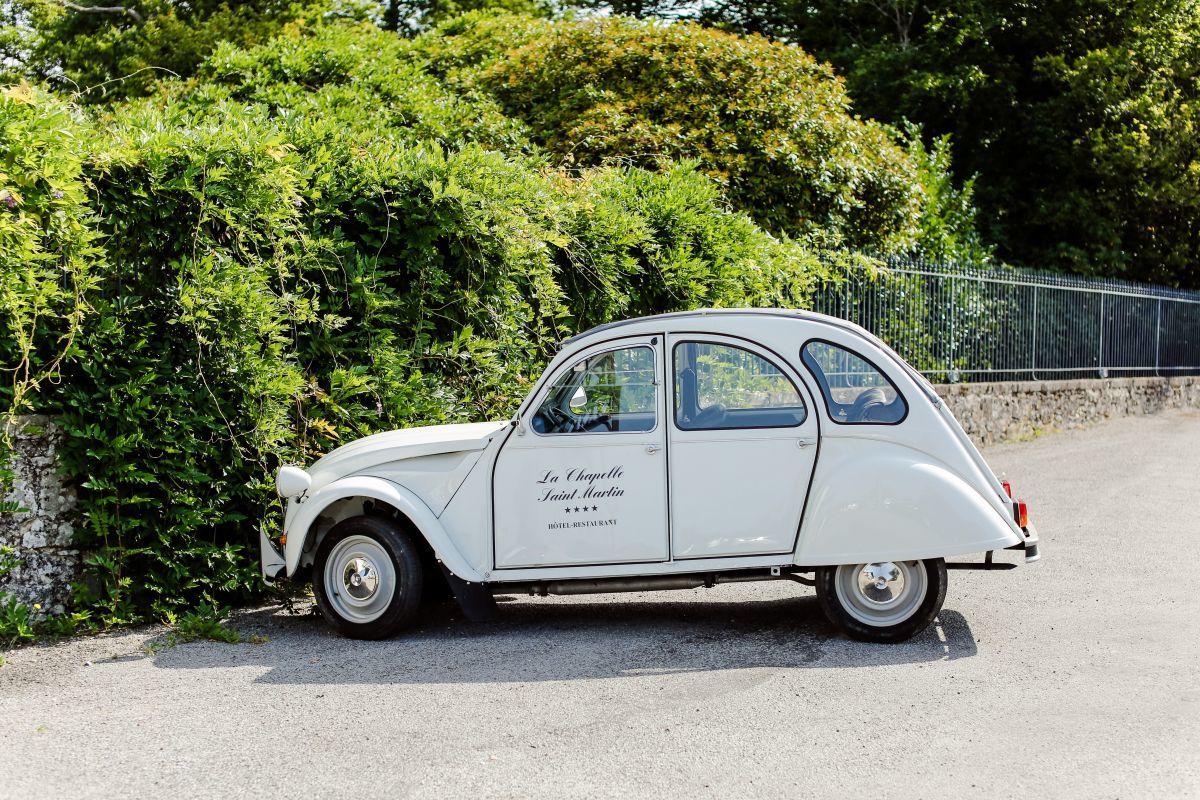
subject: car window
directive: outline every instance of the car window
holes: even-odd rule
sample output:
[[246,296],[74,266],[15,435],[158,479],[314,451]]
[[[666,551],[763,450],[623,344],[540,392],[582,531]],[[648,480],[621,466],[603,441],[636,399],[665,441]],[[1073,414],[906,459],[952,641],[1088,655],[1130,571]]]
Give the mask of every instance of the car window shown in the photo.
[[907,413],[906,401],[891,381],[869,361],[850,350],[828,342],[816,340],[804,345],[802,359],[819,384],[831,418],[836,422],[846,424],[895,424],[903,420]]
[[702,342],[683,342],[674,347],[674,414],[676,426],[682,430],[705,430],[789,427],[799,426],[807,416],[807,409],[794,383],[773,363],[748,350],[730,345]]
[[657,426],[655,372],[655,356],[652,347],[637,346],[604,352],[577,361],[557,378],[531,421],[534,430],[542,434],[649,431]]

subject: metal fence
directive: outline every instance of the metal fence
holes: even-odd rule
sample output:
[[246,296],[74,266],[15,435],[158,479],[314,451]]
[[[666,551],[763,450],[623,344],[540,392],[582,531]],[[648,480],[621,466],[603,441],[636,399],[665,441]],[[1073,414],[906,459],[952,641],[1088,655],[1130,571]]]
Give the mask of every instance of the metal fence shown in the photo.
[[837,267],[838,277],[825,283],[816,294],[814,310],[856,322],[880,336],[931,380],[948,382],[1124,376],[1167,376],[1200,374],[1200,293],[1106,279],[1090,279],[1026,270],[938,265],[904,259],[889,259],[880,268],[849,264]]

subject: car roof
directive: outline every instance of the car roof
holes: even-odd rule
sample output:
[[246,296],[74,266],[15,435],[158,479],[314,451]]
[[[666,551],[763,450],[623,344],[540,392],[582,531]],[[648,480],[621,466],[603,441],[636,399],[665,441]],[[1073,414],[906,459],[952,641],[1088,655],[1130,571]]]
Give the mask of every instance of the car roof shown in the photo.
[[860,339],[880,349],[904,372],[910,376],[935,406],[941,402],[933,388],[920,374],[881,339],[863,327],[843,319],[811,311],[796,309],[762,308],[710,308],[687,311],[670,312],[605,323],[586,330],[561,342],[560,350],[595,334],[634,325],[658,321],[674,321],[688,319],[723,316],[744,316],[766,318],[783,318],[810,322],[834,327]]
[[696,310],[672,312],[634,318],[606,323],[590,328],[563,341],[562,345],[572,344],[594,334],[636,324],[658,321],[673,321],[682,319],[721,316],[748,316],[788,318],[827,324],[837,327],[874,343],[875,337],[859,326],[842,319],[814,312],[796,309],[760,308],[710,308]]

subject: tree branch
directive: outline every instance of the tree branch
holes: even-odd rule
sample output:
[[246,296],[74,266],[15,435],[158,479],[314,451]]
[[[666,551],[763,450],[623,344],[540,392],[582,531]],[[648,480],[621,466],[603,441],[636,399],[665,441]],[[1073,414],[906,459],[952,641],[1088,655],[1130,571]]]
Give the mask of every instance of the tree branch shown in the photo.
[[139,23],[143,22],[143,18],[137,10],[131,7],[117,6],[83,6],[67,0],[57,0],[61,5],[68,9],[83,13],[94,13],[125,14],[132,18],[135,22]]

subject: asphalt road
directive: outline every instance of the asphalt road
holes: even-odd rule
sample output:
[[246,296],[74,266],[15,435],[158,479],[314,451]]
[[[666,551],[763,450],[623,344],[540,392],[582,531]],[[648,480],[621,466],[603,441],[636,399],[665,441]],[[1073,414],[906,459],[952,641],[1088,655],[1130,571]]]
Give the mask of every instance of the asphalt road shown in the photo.
[[578,598],[512,599],[494,625],[470,624],[444,609],[408,636],[377,644],[336,639],[317,619],[265,609],[240,614],[233,622],[243,633],[269,636],[266,644],[188,643],[145,655],[145,644],[163,641],[163,629],[153,628],[17,650],[0,671],[0,797],[222,796],[227,797],[809,797],[1200,797],[1200,411],[1128,419],[987,450],[987,457],[1026,496],[1043,541],[1043,564],[1006,572],[955,572],[937,628],[902,646],[865,645],[834,635],[809,589],[788,583],[729,585],[703,590]]

